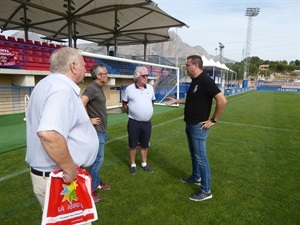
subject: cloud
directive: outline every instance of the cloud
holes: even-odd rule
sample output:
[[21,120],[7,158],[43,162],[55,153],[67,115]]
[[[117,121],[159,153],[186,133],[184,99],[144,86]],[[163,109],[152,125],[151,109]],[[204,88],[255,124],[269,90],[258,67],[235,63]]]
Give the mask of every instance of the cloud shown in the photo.
[[290,61],[300,59],[300,42],[299,38],[300,34],[300,0],[289,0],[285,1],[281,0],[241,1],[242,0],[230,1],[187,0],[185,1],[174,0],[170,5],[170,1],[162,0],[155,0],[159,7],[172,16],[184,22],[190,26],[189,28],[176,29],[183,41],[192,46],[200,45],[206,49],[211,54],[215,55],[215,49],[220,41],[225,46],[223,53],[224,57],[239,61],[243,59],[243,50],[245,49],[249,18],[245,14],[247,8],[260,8],[259,15],[251,18],[252,23],[251,42],[251,56],[256,56],[266,60],[285,60]]

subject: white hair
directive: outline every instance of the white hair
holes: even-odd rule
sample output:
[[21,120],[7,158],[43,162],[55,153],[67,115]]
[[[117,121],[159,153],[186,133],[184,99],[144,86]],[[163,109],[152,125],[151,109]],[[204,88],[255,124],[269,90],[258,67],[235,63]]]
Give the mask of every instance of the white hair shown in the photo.
[[79,63],[82,57],[81,52],[81,50],[69,47],[63,47],[56,50],[51,54],[50,59],[50,71],[53,73],[64,73],[68,71],[70,64],[70,63],[74,62]]
[[136,81],[138,77],[142,75],[142,73],[141,75],[142,71],[146,71],[146,74],[148,74],[148,69],[145,67],[143,67],[139,66],[141,67],[136,67],[136,68],[133,75],[133,79]]

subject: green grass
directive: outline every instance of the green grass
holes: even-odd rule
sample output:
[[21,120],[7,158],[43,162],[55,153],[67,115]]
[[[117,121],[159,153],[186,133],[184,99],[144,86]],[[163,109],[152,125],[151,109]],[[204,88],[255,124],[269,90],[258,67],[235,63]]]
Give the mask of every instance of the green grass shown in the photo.
[[[189,175],[191,171],[191,162],[187,147],[183,118],[183,105],[178,108],[156,106],[153,121],[153,130],[148,163],[156,171],[152,174],[147,174],[138,168],[137,176],[130,175],[126,133],[127,114],[109,114],[109,120],[108,141],[106,145],[106,156],[102,172],[103,179],[113,187],[110,191],[99,191],[103,201],[96,204],[100,220],[92,224],[116,225],[123,224],[137,225],[141,224],[152,225],[162,224],[166,225],[223,224],[262,224],[266,225],[299,224],[300,218],[300,182],[300,93],[272,92],[260,92],[254,91],[234,96],[228,97],[228,104],[220,120],[211,130],[207,144],[208,154],[211,166],[213,199],[202,202],[193,202],[188,200],[188,196],[198,190],[199,186],[180,183],[180,178]],[[9,225],[40,224],[41,218],[41,211],[32,191],[31,183],[27,165],[24,161],[25,153],[25,126],[22,115],[0,117],[1,125],[1,151],[4,144],[10,151],[4,151],[0,156],[0,218],[1,224]],[[12,151],[11,146],[23,139],[23,147]],[[138,154],[137,160],[138,166],[140,158]]]
[[24,120],[23,120],[25,116],[23,112],[19,114],[9,115],[4,115],[0,116],[0,154],[9,151],[19,149],[26,146],[26,138],[25,129],[26,129]]

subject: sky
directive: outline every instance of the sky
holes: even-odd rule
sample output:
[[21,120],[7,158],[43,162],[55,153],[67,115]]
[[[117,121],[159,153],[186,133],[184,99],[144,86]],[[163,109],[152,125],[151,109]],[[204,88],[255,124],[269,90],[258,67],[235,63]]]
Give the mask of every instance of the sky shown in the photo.
[[[277,61],[281,61],[285,60],[289,62],[297,59],[300,60],[300,0],[198,0],[152,0],[164,11],[173,17],[187,24],[190,27],[176,28],[169,29],[178,34],[184,42],[191,46],[201,45],[210,55],[220,55],[219,42],[224,46],[222,53],[223,57],[240,62],[245,58],[246,50],[246,40],[249,22],[250,18],[252,25],[250,47],[250,56],[256,56],[264,60]],[[246,8],[259,8],[260,12],[257,16],[249,18],[246,14]]]
[[[224,47],[222,52],[222,56],[236,61],[241,61],[244,57],[246,53],[246,39],[248,31],[249,18],[252,22],[250,49],[250,56],[257,56],[262,60],[280,61],[285,60],[289,62],[297,59],[300,60],[300,0],[262,0],[258,1],[254,0],[171,0],[154,0],[163,11],[188,25],[189,28],[171,28],[181,37],[182,41],[191,46],[201,45],[210,55],[217,55],[220,53],[219,48],[219,41]],[[261,10],[258,15],[250,18],[246,14],[246,8],[258,8]]]

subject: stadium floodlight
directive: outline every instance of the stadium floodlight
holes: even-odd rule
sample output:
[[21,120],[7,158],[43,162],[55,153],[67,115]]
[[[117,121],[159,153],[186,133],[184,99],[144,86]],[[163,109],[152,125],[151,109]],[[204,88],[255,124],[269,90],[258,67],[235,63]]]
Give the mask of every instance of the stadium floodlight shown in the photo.
[[246,10],[246,14],[244,15],[248,16],[248,23],[246,41],[246,47],[244,65],[244,76],[243,87],[247,87],[247,80],[246,80],[249,73],[250,59],[251,44],[252,30],[252,18],[258,15],[260,11],[260,9],[258,8],[247,8]]
[[251,17],[256,16],[259,14],[260,9],[258,8],[247,8],[246,11],[246,16],[253,16]]
[[225,48],[225,46],[221,43],[219,41],[220,55],[220,61],[221,65],[223,62],[223,48]]
[[[223,49],[226,47],[221,43],[219,42],[220,56],[220,64],[224,63],[223,62]],[[221,79],[223,79],[223,69],[221,69]]]

